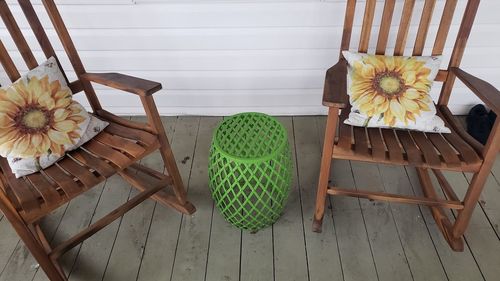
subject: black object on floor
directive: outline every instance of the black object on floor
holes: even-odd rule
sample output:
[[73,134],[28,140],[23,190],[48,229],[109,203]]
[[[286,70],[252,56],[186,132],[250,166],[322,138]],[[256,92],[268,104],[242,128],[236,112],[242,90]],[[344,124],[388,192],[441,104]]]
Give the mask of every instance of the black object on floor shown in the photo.
[[496,117],[495,113],[491,112],[489,114],[484,105],[475,105],[470,111],[466,119],[468,133],[478,141],[483,144],[486,144],[487,140],[492,128],[494,121]]
[[492,129],[495,122],[497,115],[491,110],[488,115],[489,120],[492,127]]

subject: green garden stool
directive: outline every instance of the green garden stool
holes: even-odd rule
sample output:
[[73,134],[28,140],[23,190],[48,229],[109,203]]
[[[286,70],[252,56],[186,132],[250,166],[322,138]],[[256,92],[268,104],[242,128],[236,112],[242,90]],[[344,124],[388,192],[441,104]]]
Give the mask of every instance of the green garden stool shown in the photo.
[[209,183],[212,196],[218,209],[226,220],[241,229],[249,230],[254,232],[271,225],[280,217],[286,203],[291,185],[292,159],[286,130],[280,122],[271,116],[259,113],[241,113],[224,120],[217,128],[213,137],[209,165]]

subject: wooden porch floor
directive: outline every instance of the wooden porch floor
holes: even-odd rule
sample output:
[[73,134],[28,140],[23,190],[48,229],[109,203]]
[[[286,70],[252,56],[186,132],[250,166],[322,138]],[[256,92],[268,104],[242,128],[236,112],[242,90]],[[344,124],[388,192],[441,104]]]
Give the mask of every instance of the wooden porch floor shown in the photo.
[[[392,204],[347,198],[334,198],[326,215],[322,234],[312,233],[311,226],[325,117],[285,117],[279,118],[288,129],[295,159],[295,169],[292,193],[282,218],[272,227],[254,234],[237,230],[224,221],[214,207],[207,185],[207,163],[212,130],[222,118],[208,117],[166,117],[164,120],[181,173],[188,189],[189,197],[199,210],[192,216],[183,216],[150,201],[144,203],[63,257],[64,268],[70,273],[70,280],[138,280],[145,281],[168,280],[196,281],[201,280],[283,281],[330,280],[362,281],[447,280],[455,281],[500,280],[500,161],[496,162],[494,169],[488,180],[480,205],[476,209],[466,239],[466,250],[462,253],[452,252],[440,234],[426,207]],[[135,192],[116,175],[103,184],[56,211],[44,224],[53,242],[58,242],[88,225],[129,198]],[[334,161],[332,181],[339,186],[365,188],[410,194],[420,194],[420,189],[415,170],[408,168],[343,161]],[[48,280],[14,232],[7,221],[0,213],[0,281]],[[463,195],[471,175],[445,173],[459,195]],[[160,155],[153,155],[142,162],[160,170]]]

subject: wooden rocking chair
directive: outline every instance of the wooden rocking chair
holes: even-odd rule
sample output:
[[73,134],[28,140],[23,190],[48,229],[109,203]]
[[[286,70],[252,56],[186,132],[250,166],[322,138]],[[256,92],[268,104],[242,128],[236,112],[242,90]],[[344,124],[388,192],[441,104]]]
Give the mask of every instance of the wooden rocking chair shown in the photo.
[[[151,198],[166,206],[171,207],[185,214],[192,214],[195,210],[194,206],[186,200],[186,193],[176,163],[152,95],[162,88],[161,84],[116,73],[102,74],[86,73],[78,54],[53,0],[42,0],[43,4],[71,62],[78,79],[69,84],[74,94],[84,91],[95,115],[110,122],[109,126],[95,138],[76,151],[72,152],[54,165],[38,173],[17,179],[13,176],[5,159],[0,157],[0,208],[51,281],[59,281],[68,280],[57,260],[60,256],[97,232],[145,200]],[[121,206],[76,235],[55,247],[50,246],[39,225],[40,220],[52,211],[95,186],[114,174],[118,174],[141,192]],[[90,82],[98,83],[139,96],[145,110],[148,120],[147,124],[123,119],[112,114],[102,108]],[[10,10],[5,0],[0,0],[0,15],[13,40],[29,69],[36,68],[38,64]],[[29,0],[18,0],[19,4],[38,41],[46,57],[57,56]],[[140,165],[137,161],[157,150],[161,153],[168,175]],[[3,44],[0,40],[0,62],[11,80],[16,80],[21,76]],[[172,187],[167,192],[166,187]]]
[[[347,73],[347,63],[341,56],[340,61],[327,71],[323,100],[323,104],[329,107],[317,194],[317,200],[313,223],[313,231],[320,232],[325,208],[325,199],[327,195],[339,195],[429,206],[436,223],[453,250],[463,252],[464,246],[462,237],[469,223],[470,219],[500,147],[500,121],[498,117],[488,140],[484,146],[472,138],[455,120],[447,106],[455,79],[459,79],[488,106],[496,113],[500,114],[500,92],[490,84],[463,71],[459,68],[480,0],[468,0],[447,69],[439,71],[436,81],[444,82],[437,106],[438,113],[453,132],[449,134],[425,133],[411,131],[373,128],[354,127],[343,124],[350,110],[346,79]],[[328,185],[332,158],[379,163],[414,166],[417,171],[423,191],[423,197],[344,189]],[[432,55],[441,55],[443,51],[458,0],[446,0],[443,12],[432,49]],[[412,53],[416,56],[422,55],[436,0],[425,0]],[[396,0],[386,0],[384,4],[375,52],[377,54],[385,54]],[[405,0],[394,49],[394,55],[403,55],[411,19],[414,12],[415,0]],[[444,177],[440,170],[475,173],[473,177],[464,199],[460,200]],[[366,0],[358,52],[368,52],[369,41],[377,0]],[[349,50],[356,4],[356,0],[348,0],[341,46],[341,50]],[[439,198],[432,184],[429,173],[432,169],[446,197]],[[453,224],[442,208],[456,209],[458,215]],[[338,137],[336,138],[337,122],[342,108],[338,128]]]

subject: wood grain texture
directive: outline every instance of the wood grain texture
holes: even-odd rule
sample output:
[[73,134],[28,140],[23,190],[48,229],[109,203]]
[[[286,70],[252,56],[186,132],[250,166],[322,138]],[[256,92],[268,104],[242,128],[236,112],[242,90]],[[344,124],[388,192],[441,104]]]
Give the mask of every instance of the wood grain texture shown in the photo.
[[123,91],[128,92],[142,96],[147,96],[159,91],[162,87],[160,83],[155,82],[126,75],[118,73],[85,73],[80,76],[80,80],[81,79],[88,82],[93,82],[97,83]]
[[[379,257],[390,254],[389,250],[372,252],[381,240],[372,234],[373,225],[366,225],[367,204],[375,204],[375,208],[383,208],[376,202],[364,202],[361,209],[359,200],[340,196],[330,198],[332,209],[327,209],[323,230],[331,233],[320,237],[303,226],[310,226],[310,215],[301,215],[302,206],[311,209],[315,190],[307,190],[317,178],[321,147],[325,129],[325,117],[279,118],[293,137],[300,167],[297,171],[297,181],[301,181],[305,188],[297,189],[296,200],[291,199],[283,215],[273,228],[274,270],[274,280],[307,280],[307,274],[312,280],[335,275],[341,280],[378,280],[377,271],[384,275],[391,271],[387,267],[390,260],[384,261]],[[411,275],[411,280],[440,280],[446,278],[452,281],[495,280],[497,252],[487,250],[496,248],[498,241],[493,223],[496,219],[500,186],[496,178],[490,176],[481,200],[486,200],[476,208],[471,227],[466,236],[469,244],[460,255],[452,251],[437,228],[427,207],[392,203],[387,205],[387,212],[391,213],[394,221],[396,242],[401,244]],[[210,237],[209,248],[205,251],[176,251],[180,255],[175,274],[185,274],[196,277],[191,280],[239,280],[239,275],[241,231],[226,223],[214,209],[213,214],[208,210],[208,222],[211,226],[203,231],[193,232]],[[92,189],[85,198],[73,200],[67,209],[62,208],[42,222],[42,226],[52,241],[50,233],[57,232],[57,241],[62,241],[69,233],[78,231],[82,224],[91,224],[128,199],[131,190],[129,185],[117,176],[113,176],[106,181],[104,188]],[[176,245],[193,237],[187,231],[178,236],[181,225],[181,215],[157,205],[147,237],[144,257],[139,262],[132,254],[131,261],[125,261],[127,265],[140,262],[134,269],[140,267],[139,280],[150,280],[145,278],[169,279],[174,262]],[[85,242],[80,249],[65,256],[61,260],[70,274],[69,280],[101,280],[106,270],[107,262],[112,251],[122,252],[126,243],[114,243],[120,227],[128,228],[127,224],[138,222],[131,218],[126,221],[117,220]],[[0,260],[5,262],[6,266],[0,274],[0,280],[32,280],[37,269],[29,267],[36,262],[20,242],[17,246],[18,237],[8,221],[0,216],[0,249],[7,249],[9,253],[0,252]],[[415,170],[391,165],[378,165],[380,185],[383,191],[423,197]],[[359,184],[360,175],[373,175],[371,165],[364,165],[354,178],[350,162],[345,160],[334,160],[331,178],[331,185],[355,188],[355,179]],[[201,205],[212,205],[211,198],[198,193],[191,183],[196,179],[196,152],[205,148],[190,144],[193,166],[179,164],[181,173],[190,177],[188,195],[194,196]],[[176,141],[176,117],[161,118],[176,154],[182,155],[189,150]],[[471,178],[459,173],[443,173],[455,190],[461,198]],[[207,257],[207,263],[191,273],[177,271],[185,265]],[[164,168],[159,155],[147,157],[142,163],[159,171]],[[195,139],[210,139],[211,133],[207,125],[207,130],[199,130]],[[48,280],[40,269],[34,280]],[[138,217],[149,220],[147,207]],[[178,136],[184,138],[190,130],[180,129]],[[248,272],[260,270],[258,264],[254,262]],[[210,123],[212,118],[201,117],[200,124]],[[133,120],[141,122],[146,118],[140,117]],[[493,169],[494,175],[498,167],[498,160]],[[316,247],[327,247],[324,253]],[[437,180],[431,176],[432,181],[437,185]],[[204,275],[200,277],[199,271],[205,271]],[[108,275],[109,280],[117,280]],[[438,190],[440,197],[445,195]]]
[[[424,5],[416,38],[412,55],[415,56],[421,56],[423,52],[426,42],[427,36],[429,29],[436,1],[437,0],[425,0]],[[447,16],[449,17],[453,17],[453,14]]]
[[358,50],[358,52],[362,53],[366,53],[368,50],[369,43],[372,27],[375,12],[376,0],[366,0],[365,10],[364,13],[363,22],[360,39]]
[[[327,197],[325,201],[325,215],[323,221],[321,234],[310,231],[312,223],[311,219],[316,209],[314,202],[317,194],[315,189],[318,185],[318,177],[321,155],[321,149],[323,145],[326,122],[317,122],[314,117],[294,117],[293,120],[296,150],[296,162],[298,173],[298,182],[300,190],[304,220],[306,250],[308,254],[308,263],[310,280],[338,279],[342,278],[342,268],[338,242],[336,235],[337,230],[332,219],[332,214],[330,210],[330,198]],[[322,130],[317,129],[320,125]]]
[[[142,95],[142,101],[149,123],[144,129],[137,126],[138,123],[124,120],[112,115],[110,122],[119,121],[119,124],[111,124],[83,146],[62,157],[51,167],[23,178],[16,179],[6,163],[6,159],[0,157],[0,206],[3,212],[29,250],[50,280],[59,281],[67,280],[67,271],[71,270],[72,264],[78,253],[81,243],[119,218],[123,216],[149,198],[156,200],[166,206],[187,214],[192,214],[196,208],[188,202],[182,181],[178,173],[177,166],[157,109],[153,99],[147,95],[160,89],[162,84],[122,75],[114,74],[103,78],[115,78],[113,83],[105,79],[97,81],[114,86],[123,91],[130,91]],[[98,186],[116,173],[139,190],[132,198],[93,223],[89,225],[93,215],[92,208],[85,209],[90,216],[80,218],[82,223],[73,225],[77,228],[88,226],[68,239],[57,239],[57,243],[50,245],[51,238],[47,238],[39,226],[39,221],[63,205],[80,199]],[[84,90],[92,108],[96,113],[102,109],[90,81],[81,78],[86,72],[63,20],[53,0],[43,0],[44,6],[77,76],[77,80],[69,84],[72,89],[77,91]],[[0,1],[0,15],[11,36],[29,69],[35,68],[38,64],[20,28],[5,1]],[[31,2],[19,0],[20,7],[46,56],[54,56],[55,52]],[[168,175],[164,175],[154,170],[138,166],[137,161],[159,149],[160,156],[167,166]],[[8,71],[10,80],[16,79],[19,73],[3,44],[0,42],[0,53],[2,66]],[[147,177],[136,177],[129,167],[136,167]],[[57,260],[67,253],[71,258],[60,264]],[[137,276],[138,267],[133,275],[120,271],[126,277]],[[42,274],[37,274],[34,280],[41,280],[46,277]],[[167,186],[171,187],[173,195],[163,191]],[[154,207],[150,202],[142,208]],[[142,252],[135,256],[142,260]],[[125,232],[125,238],[132,238]],[[129,267],[130,273],[135,267]],[[23,277],[19,280],[32,279]],[[102,277],[109,278],[109,274]]]
[[[298,173],[297,169],[293,169],[293,179],[287,206],[281,218],[273,226],[274,266],[274,276],[276,281],[297,280],[307,280],[309,275],[308,265],[306,256],[307,250],[304,246],[305,242],[304,231],[308,231],[307,226],[303,226],[303,217],[309,215],[303,213],[301,192],[298,180]],[[293,117],[279,117],[279,121],[283,124],[288,133],[288,138],[290,146],[294,152],[296,148]],[[295,166],[297,162],[296,153],[292,153],[292,160]],[[297,253],[290,256],[290,252]],[[290,264],[297,265],[290,268]]]
[[386,0],[384,6],[384,8],[381,21],[375,53],[378,55],[384,55],[386,50],[388,39],[390,29],[392,21],[395,6],[396,0]]
[[398,31],[394,52],[394,56],[399,56],[403,55],[406,46],[406,42],[411,21],[413,13],[413,10],[415,6],[415,0],[405,0],[402,13]]
[[[448,70],[440,70],[437,80],[444,81],[444,85],[439,101],[438,114],[443,117],[446,125],[452,131],[444,136],[434,133],[422,133],[399,129],[383,128],[381,134],[375,129],[368,130],[363,127],[345,125],[345,121],[348,117],[348,108],[341,113],[337,141],[333,140],[337,128],[336,124],[341,96],[344,87],[332,92],[332,84],[339,86],[345,83],[346,76],[342,75],[334,80],[328,75],[333,72],[342,73],[342,57],[338,63],[328,70],[325,84],[324,105],[329,107],[329,115],[325,133],[326,139],[322,157],[313,228],[314,232],[320,232],[326,203],[325,194],[336,196],[346,196],[402,203],[428,205],[436,224],[451,248],[456,251],[464,251],[464,235],[487,178],[498,152],[498,140],[500,133],[500,122],[496,121],[487,143],[484,147],[469,136],[467,132],[456,123],[447,106],[449,96],[455,77],[461,79],[470,89],[496,112],[500,103],[500,94],[494,86],[459,69],[465,47],[480,1],[470,0],[467,4],[453,52]],[[331,164],[330,153],[336,159],[384,164],[392,164],[416,167],[417,173],[423,189],[423,197],[408,196],[384,192],[366,181],[370,188],[346,189],[331,185],[326,187],[326,179],[331,172]],[[436,0],[424,0],[412,54],[417,57],[423,54],[433,17]],[[442,54],[457,2],[452,0],[445,3],[432,52]],[[440,170],[448,170],[474,173],[463,202],[458,200],[450,185],[441,174]],[[364,14],[358,51],[364,54],[368,51],[376,5],[376,1],[364,1]],[[404,4],[396,43],[395,54],[402,55],[405,47],[412,15],[414,14],[415,1],[407,0]],[[385,1],[375,54],[385,54],[395,1]],[[454,200],[441,200],[436,193],[429,175],[429,168],[435,172],[446,195]],[[355,5],[348,3],[345,22],[349,25],[344,30],[343,38],[351,38],[344,33],[352,31],[350,19]],[[456,219],[452,222],[446,215],[444,208],[459,210]],[[364,166],[356,163],[353,167]],[[343,42],[341,48],[347,45]],[[335,118],[331,117],[333,111]]]

